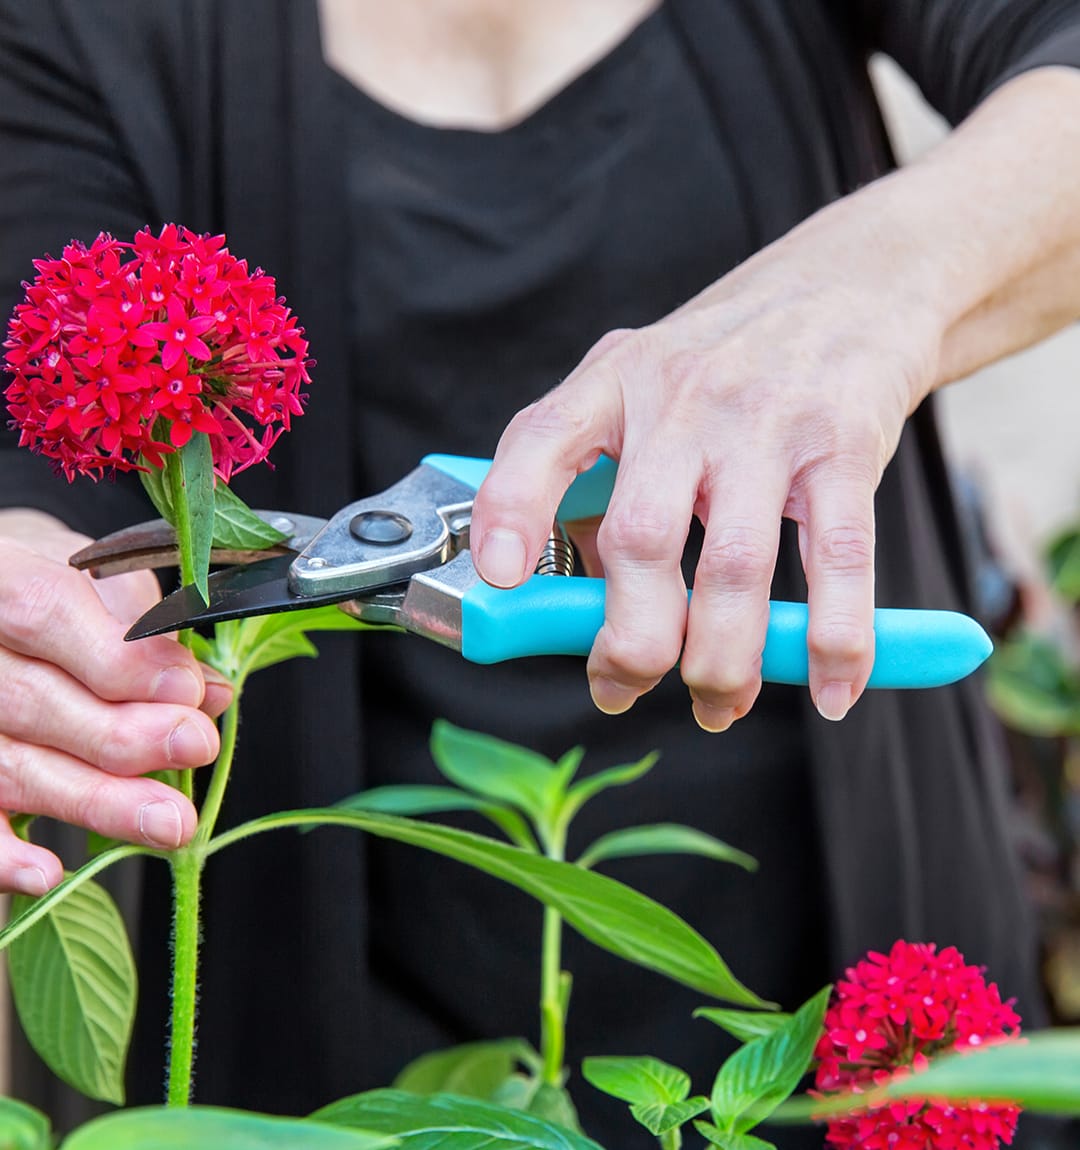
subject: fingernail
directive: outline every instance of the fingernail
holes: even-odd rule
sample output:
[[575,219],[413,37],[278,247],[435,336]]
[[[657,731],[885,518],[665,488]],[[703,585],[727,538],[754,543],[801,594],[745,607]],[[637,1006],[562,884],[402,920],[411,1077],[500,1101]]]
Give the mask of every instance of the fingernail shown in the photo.
[[167,756],[170,762],[191,766],[203,765],[211,761],[213,754],[210,744],[202,728],[191,720],[182,720],[170,733],[167,744]]
[[174,849],[180,845],[182,833],[182,820],[178,806],[170,800],[160,800],[144,804],[140,809],[138,815],[139,834],[148,842],[165,848]]
[[694,717],[699,726],[705,731],[711,733],[718,733],[727,730],[735,720],[735,709],[727,707],[717,707],[695,700],[693,706]]
[[527,552],[524,540],[516,532],[496,527],[485,534],[479,556],[479,569],[486,580],[498,587],[508,588],[518,585],[525,577]]
[[832,721],[838,721],[844,718],[851,706],[852,698],[852,684],[846,682],[832,681],[825,684],[818,693],[815,703],[820,714],[826,719]]
[[590,680],[590,689],[593,701],[598,709],[609,715],[621,714],[630,709],[636,700],[637,694],[634,690],[610,678],[601,676]]
[[151,694],[152,701],[197,707],[202,699],[204,685],[190,668],[183,666],[173,666],[165,668],[159,672],[152,685]]
[[22,866],[12,875],[12,886],[19,892],[30,896],[39,897],[45,894],[50,889],[48,881],[42,869],[35,866]]
[[204,663],[200,663],[199,668],[207,686],[222,686],[232,688],[232,683],[228,678],[216,669]]

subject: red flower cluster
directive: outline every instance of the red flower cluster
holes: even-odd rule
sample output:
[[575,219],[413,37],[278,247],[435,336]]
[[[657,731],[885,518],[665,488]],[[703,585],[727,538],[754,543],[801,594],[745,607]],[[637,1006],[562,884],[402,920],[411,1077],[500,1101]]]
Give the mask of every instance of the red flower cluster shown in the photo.
[[[1019,1034],[1019,1019],[1010,1002],[1002,1002],[996,984],[986,984],[981,968],[965,964],[963,956],[952,946],[937,953],[935,945],[896,942],[888,955],[872,952],[839,981],[825,1020],[825,1031],[816,1048],[816,1086],[819,1091],[861,1091],[925,1069],[930,1056],[949,1049],[963,1050]],[[842,1150],[996,1150],[1000,1143],[1011,1144],[1020,1109],[1012,1105],[979,1103],[959,1104],[911,1099],[852,1115],[830,1119],[826,1142]]]
[[35,260],[37,277],[25,286],[25,301],[16,307],[4,347],[7,368],[15,377],[4,393],[21,443],[55,460],[70,481],[77,472],[99,477],[106,471],[163,466],[163,455],[184,446],[196,430],[210,436],[215,468],[226,482],[232,474],[263,460],[293,416],[303,414],[301,386],[310,382],[308,345],[301,327],[277,293],[274,279],[230,255],[223,236],[198,235],[169,223],[157,237],[145,228],[126,244],[103,233],[89,246],[72,241],[60,257]]

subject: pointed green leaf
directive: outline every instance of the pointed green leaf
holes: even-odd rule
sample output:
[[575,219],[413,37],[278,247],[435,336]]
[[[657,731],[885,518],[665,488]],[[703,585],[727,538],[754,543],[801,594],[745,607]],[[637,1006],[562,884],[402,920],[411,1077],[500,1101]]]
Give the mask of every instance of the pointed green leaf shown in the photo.
[[146,1107],[109,1114],[82,1126],[64,1141],[61,1150],[191,1150],[196,1147],[219,1150],[340,1150],[383,1150],[398,1145],[394,1137],[307,1119],[288,1118],[213,1107],[166,1108]]
[[721,1027],[740,1041],[747,1042],[759,1037],[770,1034],[788,1024],[792,1016],[790,1013],[745,1011],[720,1008],[699,1008],[693,1012],[693,1017],[706,1019]]
[[621,957],[718,998],[759,1008],[769,1006],[736,980],[712,946],[673,912],[622,883],[572,864],[553,861],[476,834],[394,816],[327,808],[278,813],[253,820],[217,837],[211,845],[211,853],[245,837],[279,827],[321,824],[354,826],[389,839],[409,843],[458,860],[508,882],[557,910],[569,924],[597,945]]
[[169,487],[165,480],[165,474],[163,469],[152,466],[140,457],[140,462],[145,469],[139,472],[139,477],[143,487],[159,515],[171,525],[174,521],[174,517]]
[[705,1121],[699,1121],[694,1124],[696,1129],[702,1134],[711,1145],[719,1146],[724,1150],[776,1150],[774,1144],[749,1134],[727,1132]]
[[575,776],[585,755],[585,748],[579,745],[564,753],[555,764],[555,771],[559,780],[559,789],[565,791]]
[[312,1115],[319,1120],[395,1134],[402,1150],[600,1150],[597,1144],[582,1135],[524,1112],[452,1095],[417,1096],[394,1090],[375,1090],[330,1104]]
[[630,1107],[632,1116],[655,1136],[659,1137],[682,1126],[688,1121],[709,1109],[709,1100],[702,1096],[695,1096],[684,1101],[672,1103],[635,1104]]
[[392,1083],[392,1088],[419,1095],[449,1093],[481,1099],[492,1099],[499,1087],[513,1074],[515,1066],[521,1059],[521,1052],[530,1050],[524,1039],[509,1039],[465,1044],[424,1054],[406,1066]]
[[532,1114],[545,1121],[579,1134],[583,1133],[577,1111],[568,1091],[564,1087],[541,1082],[535,1091],[526,1109],[527,1113]]
[[936,1097],[1016,1102],[1028,1110],[1065,1115],[1080,1115],[1080,1026],[1026,1034],[1024,1040],[1001,1043],[962,1053],[943,1055],[934,1060],[927,1070],[890,1085],[887,1092],[890,1097],[917,1097],[924,1092]]
[[[137,990],[135,966],[123,921],[110,895],[94,881],[87,881],[61,902],[48,915],[15,940],[9,949],[9,972],[14,1000],[22,1026],[31,1045],[56,1075],[89,1097],[122,1105],[124,1098],[124,1067],[133,1024]],[[26,910],[33,900],[21,895],[13,898],[13,914]]]
[[467,790],[518,808],[539,825],[545,824],[561,794],[560,779],[551,761],[538,753],[488,735],[459,728],[443,720],[436,720],[431,737],[431,753],[439,770],[455,784]]
[[691,1078],[685,1071],[655,1058],[646,1056],[599,1056],[584,1059],[582,1073],[586,1080],[598,1089],[621,1100],[634,1104],[642,1104],[682,1102],[688,1097],[691,1086]]
[[0,1150],[51,1150],[53,1143],[49,1118],[30,1106],[10,1098],[0,1097]]
[[567,804],[571,811],[576,813],[586,802],[604,790],[614,786],[626,785],[638,779],[651,770],[659,758],[659,752],[652,752],[637,762],[605,769],[581,780],[568,791]]
[[214,510],[213,541],[216,546],[240,550],[257,550],[271,547],[289,538],[286,534],[272,527],[260,517],[219,478],[214,489]]
[[713,1116],[720,1128],[736,1133],[744,1133],[769,1115],[796,1087],[810,1065],[815,1046],[821,1033],[831,987],[826,987],[804,1005],[782,1026],[771,1033],[747,1042],[725,1061],[715,1079],[711,1100]]
[[1080,529],[1070,529],[1055,539],[1048,550],[1048,566],[1052,584],[1058,593],[1071,602],[1080,601]]
[[373,788],[342,800],[336,805],[347,810],[365,810],[405,816],[413,816],[460,811],[474,811],[485,816],[506,833],[508,838],[517,845],[534,852],[538,850],[528,826],[517,812],[482,799],[455,788],[417,784],[399,784]]
[[182,557],[186,554],[191,565],[190,580],[202,596],[205,602],[209,602],[208,581],[214,522],[214,476],[211,446],[207,434],[197,431],[181,449],[165,457],[165,481],[168,485],[170,501],[174,516],[173,520]]
[[749,871],[757,870],[757,862],[753,857],[704,832],[688,826],[664,823],[631,827],[612,832],[599,838],[586,849],[577,861],[580,866],[591,867],[604,860],[662,854],[691,854],[734,863]]
[[999,647],[989,662],[988,691],[991,702],[1006,724],[1040,737],[1080,733],[1080,674],[1067,664],[1061,650],[1042,636],[1022,635]]

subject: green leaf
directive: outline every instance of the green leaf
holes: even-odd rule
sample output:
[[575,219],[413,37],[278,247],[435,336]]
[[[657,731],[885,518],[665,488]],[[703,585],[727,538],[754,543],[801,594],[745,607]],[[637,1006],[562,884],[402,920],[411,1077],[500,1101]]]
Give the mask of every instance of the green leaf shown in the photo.
[[690,1076],[683,1070],[652,1057],[617,1057],[601,1056],[584,1059],[582,1073],[586,1080],[603,1092],[632,1104],[641,1104],[682,1102],[688,1097],[691,1086]]
[[650,771],[659,758],[659,752],[651,752],[639,761],[602,770],[580,781],[568,791],[567,804],[570,810],[575,813],[589,800],[604,790],[614,786],[621,786],[631,783]]
[[174,524],[174,516],[169,488],[165,481],[164,471],[147,463],[144,458],[139,460],[146,469],[139,472],[139,477],[143,487],[155,508],[163,519],[170,524]]
[[448,1093],[490,1100],[504,1081],[512,1075],[523,1051],[530,1051],[524,1039],[509,1039],[465,1044],[425,1054],[413,1061],[402,1070],[392,1084],[393,1088],[417,1095]]
[[660,1137],[672,1130],[679,1128],[691,1119],[709,1109],[709,1100],[702,1096],[696,1096],[684,1101],[672,1103],[635,1104],[630,1107],[632,1116],[655,1136]]
[[50,1124],[48,1117],[30,1106],[10,1098],[0,1097],[0,1150],[51,1150],[53,1143]]
[[214,508],[213,541],[215,546],[239,550],[257,550],[271,547],[287,539],[288,535],[274,528],[259,516],[219,478],[214,488]]
[[1080,674],[1067,665],[1061,652],[1054,644],[1039,636],[1025,635],[999,647],[989,662],[988,690],[991,703],[1006,723],[1020,730],[1040,736],[1051,736],[1080,733]]
[[890,1084],[887,1092],[890,1097],[917,1097],[928,1094],[934,1097],[1016,1102],[1028,1110],[1065,1115],[1080,1115],[1080,1027],[1027,1033],[1022,1041],[1006,1042],[963,1053],[945,1055],[933,1060],[928,1069],[902,1082]]
[[694,1125],[710,1144],[718,1146],[725,1150],[775,1150],[774,1144],[749,1134],[743,1133],[734,1133],[722,1130],[712,1124],[702,1121],[697,1121]]
[[788,1024],[793,1016],[789,1013],[777,1012],[759,1012],[735,1010],[720,1008],[699,1008],[692,1013],[694,1018],[704,1018],[721,1027],[740,1041],[745,1042],[770,1034]]
[[[125,927],[111,896],[99,885],[88,880],[54,908],[51,913],[20,936],[9,948],[9,971],[14,1001],[26,1036],[39,1055],[57,1076],[91,1098],[124,1104],[124,1067],[133,1024],[137,990],[137,975]],[[20,914],[33,901],[24,895],[13,898],[13,911]]]
[[735,979],[719,955],[705,939],[671,911],[622,883],[571,864],[553,861],[469,832],[386,815],[327,808],[277,813],[245,823],[217,837],[210,846],[211,854],[244,837],[279,827],[316,824],[347,825],[451,857],[508,882],[557,910],[571,926],[603,949],[715,997],[760,1008],[768,1005]]
[[1074,603],[1080,600],[1080,529],[1070,529],[1055,539],[1049,547],[1047,557],[1049,572],[1054,589],[1065,598]]
[[577,1111],[568,1091],[564,1087],[541,1082],[537,1087],[525,1111],[547,1122],[579,1134],[583,1133]]
[[397,1135],[402,1150],[600,1150],[596,1143],[580,1134],[527,1113],[452,1095],[423,1097],[392,1090],[375,1090],[332,1103],[313,1114],[316,1119]]
[[339,801],[336,806],[349,810],[370,811],[407,816],[413,816],[460,811],[474,811],[485,816],[503,831],[512,842],[526,850],[537,852],[538,848],[526,823],[517,812],[487,801],[455,788],[417,784],[399,784],[373,788]]
[[208,579],[214,524],[214,476],[211,448],[208,435],[197,431],[183,448],[165,457],[165,477],[174,514],[174,523],[182,556],[181,570],[185,571],[184,556],[192,569],[183,577],[196,587],[205,602],[209,602]]
[[386,1135],[306,1119],[288,1118],[212,1107],[166,1108],[146,1107],[110,1114],[82,1126],[64,1141],[61,1150],[190,1150],[194,1147],[240,1150],[355,1150],[380,1150],[398,1145],[395,1139]]
[[554,765],[555,771],[559,781],[559,789],[563,791],[568,787],[575,776],[585,755],[585,748],[579,745],[564,753]]
[[337,607],[332,605],[239,620],[226,650],[220,650],[211,664],[231,677],[237,676],[242,680],[252,673],[295,657],[314,657],[318,652],[307,636],[311,633],[334,631],[361,631],[371,629],[368,625],[346,614]]
[[96,874],[124,858],[140,855],[152,855],[154,851],[129,844],[110,849],[91,859],[76,871],[67,875],[64,880],[44,896],[27,901],[24,909],[16,914],[14,906],[9,920],[0,932],[0,951],[9,947],[19,938],[56,909],[60,903],[70,897]]
[[831,987],[826,987],[804,1005],[782,1026],[771,1033],[747,1042],[725,1061],[714,1082],[711,1103],[714,1119],[721,1128],[734,1133],[744,1133],[769,1115],[796,1087],[810,1065],[814,1049],[821,1032]]
[[436,720],[431,737],[431,753],[440,772],[463,789],[520,809],[540,827],[546,827],[561,796],[560,778],[552,762],[538,753],[488,735],[459,728],[443,720]]
[[749,855],[704,832],[684,825],[666,823],[631,827],[615,831],[600,837],[586,849],[577,861],[579,866],[590,867],[601,861],[610,859],[662,854],[691,854],[734,863],[750,871],[757,870],[757,861]]

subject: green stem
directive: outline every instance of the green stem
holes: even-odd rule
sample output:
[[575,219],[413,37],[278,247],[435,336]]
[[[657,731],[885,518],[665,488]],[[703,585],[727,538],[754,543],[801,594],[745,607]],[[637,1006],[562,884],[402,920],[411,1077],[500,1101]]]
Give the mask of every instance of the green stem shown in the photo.
[[[166,457],[165,468],[165,480],[169,487],[179,554],[180,579],[181,587],[195,583],[195,572],[191,513],[184,482],[184,474],[178,453]],[[185,769],[179,773],[178,790],[191,801],[194,797],[194,782],[192,772]],[[180,631],[179,639],[182,644],[190,649],[190,631]]]
[[[558,1086],[562,1084],[564,1073],[565,1039],[565,1004],[562,986],[561,954],[562,916],[551,907],[545,907],[543,924],[541,968],[541,993],[540,997],[542,1078],[545,1083]],[[546,857],[563,862],[565,854],[566,826],[559,824],[551,828],[549,840],[544,843]]]
[[190,1104],[194,1063],[194,1045],[200,924],[199,920],[200,884],[204,856],[202,850],[189,847],[178,850],[170,856],[173,878],[174,913],[172,945],[173,961],[172,1006],[169,1039],[167,1083],[167,1106],[184,1108]]
[[199,815],[199,823],[194,840],[195,845],[204,846],[210,841],[219,815],[230,773],[235,750],[239,717],[239,709],[242,686],[238,681],[234,687],[233,700],[223,715],[221,727],[221,744],[219,754],[212,770],[211,779]]
[[680,1128],[676,1127],[660,1135],[660,1145],[663,1150],[681,1150],[682,1141]]
[[562,916],[550,907],[544,907],[541,984],[541,1055],[543,1064],[542,1075],[544,1083],[561,1085],[565,1048],[565,1017],[560,993],[561,973],[561,938]]

